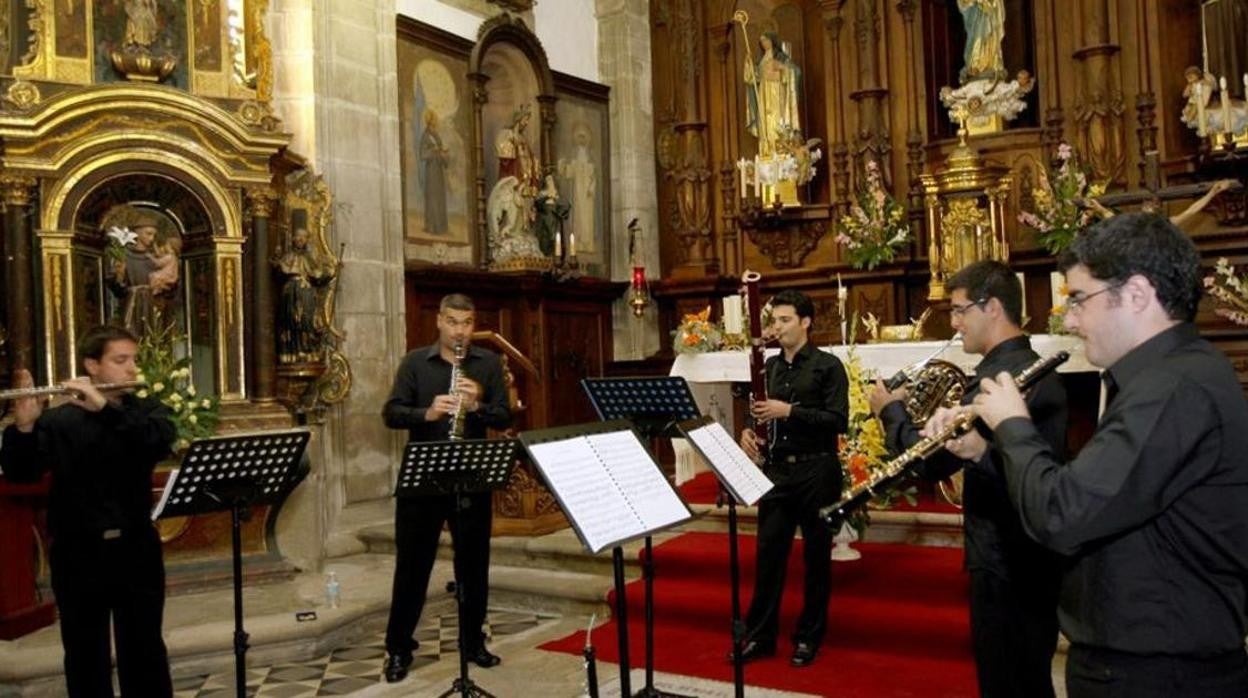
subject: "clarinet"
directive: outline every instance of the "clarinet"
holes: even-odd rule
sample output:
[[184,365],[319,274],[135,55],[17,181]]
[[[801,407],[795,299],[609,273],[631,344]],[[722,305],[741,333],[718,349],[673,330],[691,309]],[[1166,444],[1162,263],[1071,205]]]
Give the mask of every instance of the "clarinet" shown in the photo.
[[449,389],[457,396],[456,407],[450,418],[449,435],[450,440],[456,441],[464,439],[465,415],[465,406],[462,392],[457,389],[462,373],[461,367],[465,352],[463,344],[457,342],[453,349],[455,360],[452,366],[452,370]]
[[[850,488],[838,503],[820,509],[819,518],[829,525],[838,527],[852,511],[865,504],[882,490],[902,477],[923,459],[940,450],[946,441],[970,432],[978,418],[972,411],[960,415],[943,431],[923,438],[898,456],[887,463],[864,482]],[[1070,354],[1064,350],[1051,356],[1039,359],[1014,376],[1014,380],[1020,391],[1026,391],[1070,358]]]
[[[746,270],[742,277],[750,326],[750,387],[749,404],[752,408],[754,401],[767,400],[767,392],[762,319],[762,306],[759,291],[760,273]],[[767,453],[770,442],[770,434],[769,425],[762,421],[754,421],[752,428],[760,443],[759,447],[760,453]]]

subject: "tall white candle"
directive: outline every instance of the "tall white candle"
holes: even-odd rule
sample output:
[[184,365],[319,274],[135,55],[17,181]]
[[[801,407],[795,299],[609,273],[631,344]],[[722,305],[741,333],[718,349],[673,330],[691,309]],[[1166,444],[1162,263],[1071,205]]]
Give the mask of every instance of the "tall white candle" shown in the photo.
[[742,158],[737,161],[737,165],[739,172],[739,182],[740,188],[739,195],[742,199],[747,197],[747,185],[746,160]]
[[726,296],[722,300],[723,308],[723,319],[725,332],[731,334],[741,334],[744,329],[741,296],[737,294]]
[[575,258],[576,254],[575,237],[574,232],[569,232],[568,237],[568,255]]
[[1228,82],[1226,76],[1221,76],[1220,81],[1222,104],[1224,132],[1228,134],[1232,133],[1232,114],[1231,109],[1232,103],[1228,87]]
[[1027,318],[1027,306],[1025,282],[1025,274],[1022,272],[1015,272],[1020,285],[1021,305],[1021,310],[1020,310],[1022,318]]
[[1194,87],[1197,111],[1197,130],[1198,136],[1203,138],[1206,134],[1206,116],[1203,91],[1204,91],[1204,84],[1199,82]]

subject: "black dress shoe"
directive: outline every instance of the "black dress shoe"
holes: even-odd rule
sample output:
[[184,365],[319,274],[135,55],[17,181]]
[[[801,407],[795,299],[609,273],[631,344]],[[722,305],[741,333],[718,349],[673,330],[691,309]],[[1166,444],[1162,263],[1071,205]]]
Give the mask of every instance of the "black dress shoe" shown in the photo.
[[798,642],[791,658],[791,665],[798,667],[804,667],[810,665],[815,659],[818,649],[816,644],[804,642]]
[[[752,661],[761,658],[774,656],[775,652],[774,645],[767,645],[756,641],[752,640],[747,642],[742,646],[741,653],[741,660],[743,663]],[[727,658],[730,663],[734,660],[733,653],[730,651]]]
[[411,653],[406,653],[400,654],[392,653],[388,655],[384,665],[383,672],[384,677],[387,683],[395,683],[403,680],[407,676],[409,668],[413,661],[413,657]]
[[474,650],[467,652],[467,660],[483,668],[490,668],[498,665],[502,662],[500,657],[488,651],[483,645]]

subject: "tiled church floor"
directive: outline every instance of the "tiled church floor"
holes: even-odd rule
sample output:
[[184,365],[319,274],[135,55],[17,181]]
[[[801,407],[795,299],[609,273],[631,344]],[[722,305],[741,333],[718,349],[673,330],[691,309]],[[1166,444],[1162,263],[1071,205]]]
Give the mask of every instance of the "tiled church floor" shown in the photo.
[[[349,695],[383,682],[381,675],[385,654],[383,634],[378,633],[335,650],[327,655],[299,663],[247,668],[248,695],[258,698],[302,698]],[[457,627],[455,614],[422,619],[415,635],[420,644],[414,655],[412,674],[417,677],[423,668],[441,663],[457,663]],[[492,646],[511,637],[553,625],[557,620],[554,616],[522,611],[492,610],[487,617],[487,633]],[[180,698],[201,698],[234,696],[234,673],[230,671],[206,676],[183,677],[175,680],[175,697]]]

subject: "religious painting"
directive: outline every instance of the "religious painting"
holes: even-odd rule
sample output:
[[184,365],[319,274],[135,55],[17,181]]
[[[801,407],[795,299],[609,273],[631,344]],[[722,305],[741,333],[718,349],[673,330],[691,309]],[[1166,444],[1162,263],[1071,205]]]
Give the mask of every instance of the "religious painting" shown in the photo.
[[151,81],[182,88],[189,87],[186,26],[187,3],[177,0],[119,0],[94,4],[92,40],[95,46],[95,82],[100,83],[134,80]]
[[566,236],[573,248],[581,265],[595,276],[609,276],[609,242],[611,238],[610,199],[608,87],[568,76],[557,74],[555,80],[559,98],[556,104],[556,124],[553,136],[554,170],[560,196],[570,204],[570,213],[564,224]]
[[401,159],[405,244],[408,259],[469,263],[472,258],[471,242],[475,225],[474,151],[472,145],[472,97],[467,78],[470,42],[417,22],[399,17],[398,66]]
[[88,4],[87,0],[54,0],[54,6],[56,34],[55,47],[56,54],[61,57],[85,59],[87,55],[87,38],[86,33]]
[[[222,69],[222,57],[221,53],[222,39],[221,11],[223,0],[193,0],[194,67],[198,70],[217,72]],[[241,8],[233,11],[242,11]]]

